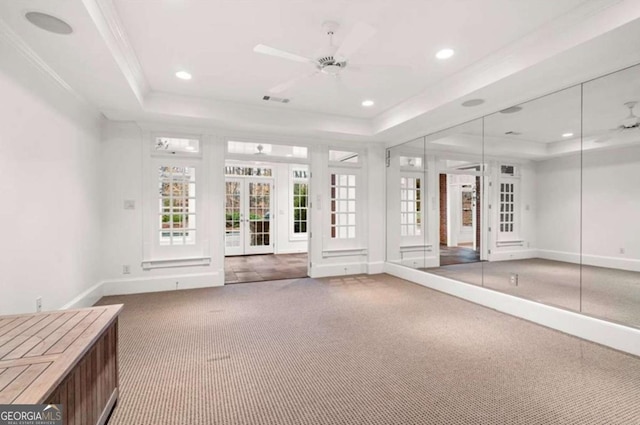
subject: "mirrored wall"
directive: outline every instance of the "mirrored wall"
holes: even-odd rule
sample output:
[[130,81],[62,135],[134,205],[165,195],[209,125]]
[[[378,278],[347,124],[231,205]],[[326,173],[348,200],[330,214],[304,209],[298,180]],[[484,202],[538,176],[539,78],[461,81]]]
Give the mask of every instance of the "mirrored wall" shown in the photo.
[[473,121],[390,148],[387,155],[387,261],[433,274],[635,327],[640,327],[640,117],[640,66],[636,66],[506,109]]

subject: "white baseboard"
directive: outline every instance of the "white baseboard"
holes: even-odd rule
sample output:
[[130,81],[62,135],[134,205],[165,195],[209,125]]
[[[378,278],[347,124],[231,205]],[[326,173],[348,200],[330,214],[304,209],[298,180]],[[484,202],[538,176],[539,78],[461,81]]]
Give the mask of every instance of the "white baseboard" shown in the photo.
[[360,274],[364,274],[368,273],[368,264],[363,262],[351,262],[349,263],[314,264],[311,270],[311,277],[316,278],[338,276]]
[[[104,296],[113,295],[120,295],[140,293],[178,290],[220,286],[224,286],[224,272],[218,271],[216,272],[189,274],[183,274],[143,277],[139,277],[104,281],[102,290]],[[175,283],[178,282],[177,288]]]
[[76,297],[60,308],[60,310],[76,309],[80,308],[84,308],[93,306],[103,295],[103,282],[99,282]]
[[518,260],[536,258],[538,254],[537,250],[533,249],[509,250],[504,250],[492,249],[492,252],[489,256],[489,261],[499,261]]
[[542,304],[521,298],[420,271],[389,263],[385,263],[385,272],[392,275],[499,311],[518,317],[594,342],[625,352],[640,356],[640,330],[609,322],[566,310]]
[[609,257],[585,254],[581,255],[576,253],[548,250],[537,250],[537,254],[538,258],[567,262],[571,263],[588,265],[592,266],[640,272],[640,260],[615,257]]
[[384,273],[384,268],[385,262],[383,261],[379,261],[381,262],[369,262],[367,265],[367,274],[379,274]]

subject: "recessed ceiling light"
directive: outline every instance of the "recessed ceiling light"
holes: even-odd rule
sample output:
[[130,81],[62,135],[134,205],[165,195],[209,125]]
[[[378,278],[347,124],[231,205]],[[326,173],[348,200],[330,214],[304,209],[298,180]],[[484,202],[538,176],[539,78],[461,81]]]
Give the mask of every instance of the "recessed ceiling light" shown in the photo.
[[62,20],[51,15],[39,12],[26,12],[25,17],[29,22],[38,27],[49,32],[65,35],[71,34],[73,30],[71,26]]
[[360,104],[365,107],[370,107],[374,105],[374,101],[372,100],[365,100]]
[[446,59],[451,58],[454,54],[455,53],[453,49],[449,48],[445,48],[443,49],[442,49],[436,53],[436,58],[441,59]]
[[176,77],[181,79],[184,80],[189,80],[193,77],[192,76],[189,72],[183,71],[179,71],[175,73]]
[[563,134],[562,133],[562,137],[567,138],[574,136],[574,133],[570,132],[568,132]]
[[482,99],[471,99],[462,103],[462,106],[467,107],[473,107],[478,106],[484,103],[486,101]]

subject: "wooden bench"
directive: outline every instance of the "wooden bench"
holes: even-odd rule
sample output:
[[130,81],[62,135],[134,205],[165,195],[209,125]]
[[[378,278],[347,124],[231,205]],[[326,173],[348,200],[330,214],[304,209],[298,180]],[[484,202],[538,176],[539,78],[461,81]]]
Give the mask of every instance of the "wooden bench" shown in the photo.
[[105,424],[118,398],[118,317],[123,305],[112,305],[91,308],[9,316],[0,316],[0,404],[63,404],[63,423],[67,425]]

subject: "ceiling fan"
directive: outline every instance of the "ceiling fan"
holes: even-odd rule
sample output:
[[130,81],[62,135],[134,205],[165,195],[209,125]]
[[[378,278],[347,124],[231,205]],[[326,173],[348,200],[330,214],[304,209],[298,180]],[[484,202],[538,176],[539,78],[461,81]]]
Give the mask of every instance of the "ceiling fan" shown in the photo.
[[620,121],[620,123],[617,127],[593,134],[590,140],[596,143],[604,143],[610,141],[614,132],[621,133],[627,133],[629,130],[640,129],[640,118],[634,112],[634,107],[639,103],[636,101],[630,101],[623,104],[629,109],[629,115]]
[[633,109],[637,105],[638,101],[631,101],[624,104],[629,110],[629,115],[621,121],[620,125],[615,130],[622,131],[638,128],[640,127],[640,117],[635,115]]
[[375,29],[367,24],[362,22],[358,22],[344,40],[340,46],[333,45],[333,36],[335,32],[339,28],[339,24],[333,21],[325,21],[322,26],[329,38],[329,45],[321,55],[316,59],[302,56],[265,45],[261,44],[256,45],[253,50],[258,53],[264,54],[298,62],[307,63],[313,67],[313,71],[272,87],[269,92],[275,94],[285,91],[302,81],[321,73],[336,77],[340,75],[348,65],[350,57],[376,33]]

